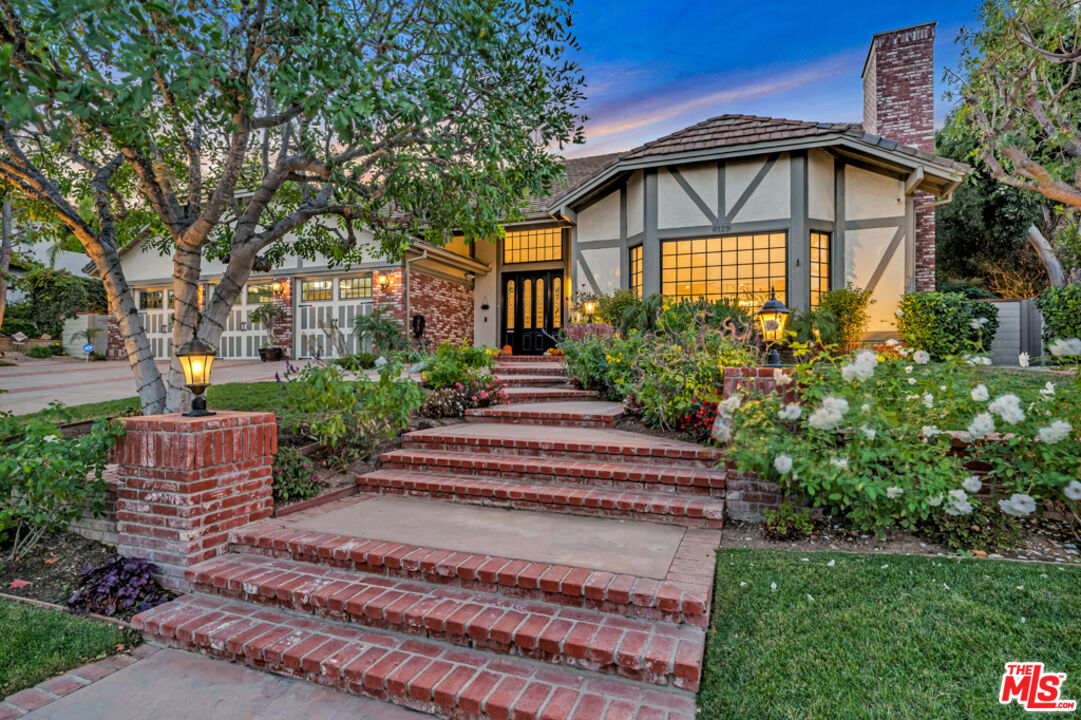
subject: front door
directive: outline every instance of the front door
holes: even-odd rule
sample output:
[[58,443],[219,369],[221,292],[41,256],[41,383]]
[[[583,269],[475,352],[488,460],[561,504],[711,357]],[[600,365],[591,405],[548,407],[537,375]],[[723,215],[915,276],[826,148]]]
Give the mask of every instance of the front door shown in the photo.
[[555,346],[563,318],[563,274],[561,270],[507,273],[502,275],[503,327],[503,344],[511,346],[514,355],[538,355]]

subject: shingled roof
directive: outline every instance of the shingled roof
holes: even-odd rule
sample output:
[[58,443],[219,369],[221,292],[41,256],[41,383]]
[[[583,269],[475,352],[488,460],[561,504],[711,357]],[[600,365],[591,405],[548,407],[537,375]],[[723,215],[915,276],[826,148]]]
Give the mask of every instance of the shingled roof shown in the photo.
[[574,190],[580,185],[611,165],[623,156],[623,151],[605,154],[572,158],[564,160],[566,175],[566,184],[551,188],[549,194],[541,197],[531,197],[525,210],[528,215],[543,212],[556,199]]

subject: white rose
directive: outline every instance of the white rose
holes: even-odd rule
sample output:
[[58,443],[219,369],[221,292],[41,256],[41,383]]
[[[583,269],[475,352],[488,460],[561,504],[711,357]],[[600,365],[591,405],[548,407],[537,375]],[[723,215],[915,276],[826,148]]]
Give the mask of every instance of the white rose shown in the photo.
[[980,402],[988,401],[989,396],[989,392],[987,388],[984,384],[979,384],[969,393],[973,401]]
[[913,361],[917,364],[926,364],[930,361],[930,357],[929,353],[923,350],[918,350],[913,353]]
[[792,469],[793,461],[789,455],[782,453],[775,458],[773,463],[775,468],[779,473],[784,474],[788,473]]

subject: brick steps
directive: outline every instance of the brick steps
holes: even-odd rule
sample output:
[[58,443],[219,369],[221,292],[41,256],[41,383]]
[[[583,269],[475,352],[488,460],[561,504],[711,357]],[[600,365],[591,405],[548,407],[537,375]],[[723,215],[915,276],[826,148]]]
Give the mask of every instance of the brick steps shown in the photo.
[[[704,627],[708,618],[708,603],[711,591],[710,579],[691,572],[696,560],[686,560],[689,574],[686,582],[652,579],[585,568],[522,560],[494,555],[420,546],[359,536],[338,535],[264,523],[255,523],[232,532],[233,551],[304,562],[393,578],[402,578],[591,610],[630,617]],[[701,542],[717,546],[711,531],[690,529],[686,533],[706,533]],[[676,564],[682,563],[677,552]]]
[[506,404],[543,402],[548,401],[589,400],[598,398],[598,393],[594,391],[583,390],[570,387],[559,387],[514,386],[504,388],[507,396]]
[[484,422],[571,425],[581,427],[613,427],[624,414],[623,406],[619,403],[596,401],[570,401],[566,402],[524,403],[470,409],[466,411],[466,421],[471,422]]
[[506,363],[549,364],[562,365],[563,361],[563,357],[544,354],[542,355],[501,355],[496,356],[495,364],[498,366]]
[[570,379],[562,374],[529,375],[525,374],[503,374],[497,369],[493,374],[505,387],[542,386],[552,386],[565,385],[569,387]]
[[503,363],[497,362],[493,367],[493,374],[500,375],[532,375],[536,376],[549,375],[564,376],[564,367],[562,363],[554,362],[525,362]]
[[674,493],[649,493],[607,489],[574,487],[500,479],[489,479],[389,469],[383,469],[358,476],[356,480],[360,492],[426,497],[486,506],[557,512],[570,514],[642,520],[690,527],[719,528],[723,526],[724,502],[720,499],[685,496]]
[[490,452],[528,456],[575,458],[596,461],[676,465],[686,467],[712,467],[723,457],[720,450],[688,443],[610,429],[542,426],[511,424],[467,423],[411,432],[403,436],[403,449],[460,452]]
[[355,572],[235,553],[190,568],[187,575],[197,591],[454,644],[628,678],[632,680],[692,691],[697,690],[704,647],[704,632],[697,628],[638,620],[586,610],[520,600],[401,579],[359,575]]
[[446,718],[490,720],[560,718],[616,718],[690,720],[695,717],[694,696],[544,664],[348,624],[293,615],[280,609],[204,595],[186,595],[135,616],[132,623],[150,636],[172,646],[200,651],[218,658],[233,660],[261,669],[368,696]]
[[535,482],[542,481],[573,485],[720,497],[724,496],[726,472],[722,470],[631,463],[603,462],[566,458],[523,457],[518,455],[486,454],[402,449],[388,452],[380,456],[383,468],[424,472],[452,473],[509,480],[523,479]]

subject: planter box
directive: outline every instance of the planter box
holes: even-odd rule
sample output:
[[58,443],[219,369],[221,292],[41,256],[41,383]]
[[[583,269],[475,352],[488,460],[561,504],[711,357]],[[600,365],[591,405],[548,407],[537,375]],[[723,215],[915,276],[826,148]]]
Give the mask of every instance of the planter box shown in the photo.
[[269,347],[267,348],[260,348],[259,352],[260,358],[263,362],[274,361],[280,361],[284,359],[284,354],[282,349],[278,347]]

